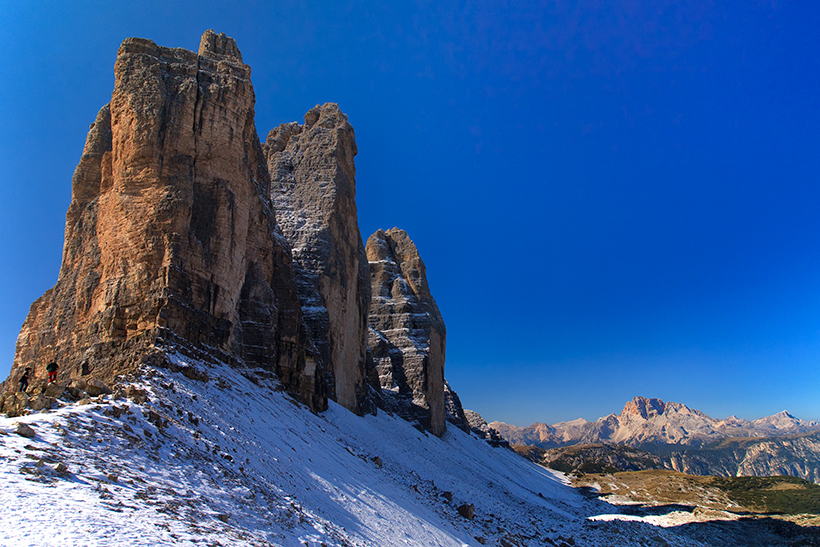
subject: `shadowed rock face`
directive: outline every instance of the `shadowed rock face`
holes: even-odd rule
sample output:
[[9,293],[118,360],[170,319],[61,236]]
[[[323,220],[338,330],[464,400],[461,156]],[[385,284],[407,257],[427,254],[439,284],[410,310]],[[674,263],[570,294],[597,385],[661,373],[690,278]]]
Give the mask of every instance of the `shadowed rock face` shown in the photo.
[[370,297],[370,283],[367,259],[358,226],[355,198],[355,174],[354,157],[357,152],[353,128],[335,103],[328,103],[306,112],[304,125],[293,123],[281,125],[269,133],[265,146],[268,167],[272,178],[271,196],[283,234],[292,247],[297,285],[305,321],[321,362],[328,373],[329,395],[346,408],[361,413],[366,406],[367,319]]
[[11,379],[18,377],[22,366],[35,366],[35,377],[45,376],[44,364],[56,359],[62,378],[91,374],[105,380],[136,369],[151,349],[168,341],[231,362],[237,359],[276,371],[288,389],[318,410],[326,406],[320,370],[306,360],[307,334],[303,325],[288,245],[276,230],[276,220],[269,200],[270,180],[254,123],[254,94],[249,72],[233,39],[208,31],[203,35],[199,52],[161,47],[146,39],[127,38],[120,47],[115,66],[115,87],[110,104],[102,108],[92,126],[73,179],[72,201],[67,214],[63,261],[57,284],[33,304],[18,339]]
[[413,242],[404,231],[395,228],[387,231],[379,230],[368,239],[366,251],[370,267],[372,291],[369,319],[370,328],[369,339],[373,359],[377,368],[382,389],[394,392],[399,405],[398,412],[407,419],[416,419],[437,436],[443,434],[446,420],[444,371],[446,332],[441,315],[428,287],[425,267]]

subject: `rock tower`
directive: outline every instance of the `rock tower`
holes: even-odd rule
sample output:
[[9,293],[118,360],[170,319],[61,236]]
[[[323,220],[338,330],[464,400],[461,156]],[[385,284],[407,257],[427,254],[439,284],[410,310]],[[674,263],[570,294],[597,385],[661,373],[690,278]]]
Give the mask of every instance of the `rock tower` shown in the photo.
[[465,430],[469,427],[459,400],[444,380],[445,326],[428,286],[425,267],[414,244],[403,230],[377,231],[364,246],[358,226],[354,158],[357,150],[353,128],[334,102],[309,109],[302,124],[288,122],[271,131],[263,147],[254,123],[255,96],[250,71],[233,39],[207,30],[197,51],[162,47],[147,39],[129,38],[122,43],[115,64],[115,84],[110,103],[101,109],[90,129],[72,183],[72,199],[67,214],[62,264],[56,285],[33,303],[19,336],[12,371],[3,388],[14,388],[25,367],[34,367],[34,380],[44,385],[46,363],[59,362],[58,382],[79,379],[114,382],[119,375],[138,373],[144,365],[172,365],[171,353],[187,354],[202,361],[220,361],[240,367],[260,367],[276,374],[286,390],[318,412],[327,408],[328,397],[360,415],[382,406],[441,436],[448,420]]
[[19,375],[20,367],[34,365],[37,376],[51,359],[61,363],[60,378],[92,375],[105,380],[137,368],[145,356],[168,342],[230,362],[237,360],[275,370],[287,388],[317,410],[326,405],[321,373],[306,358],[307,333],[304,329],[289,247],[277,233],[275,215],[269,200],[270,180],[254,120],[255,97],[250,74],[233,39],[209,30],[202,37],[198,54],[184,49],[160,47],[150,40],[129,38],[120,46],[115,66],[115,85],[110,104],[102,108],[91,128],[72,185],[72,200],[67,214],[63,260],[57,284],[33,304],[18,339],[12,377]]
[[369,318],[369,342],[382,389],[393,393],[400,415],[408,419],[415,419],[436,435],[442,435],[446,426],[444,364],[445,360],[446,329],[438,307],[429,290],[425,266],[415,245],[404,230],[394,228],[387,231],[379,230],[368,238],[366,250],[371,273],[372,295]]
[[265,145],[268,166],[272,179],[271,197],[281,229],[292,248],[297,285],[305,321],[321,362],[326,370],[330,396],[340,404],[353,411],[362,412],[366,405],[367,320],[370,298],[370,285],[368,263],[358,225],[355,197],[355,172],[354,157],[357,152],[353,128],[335,103],[328,103],[306,112],[304,126],[295,122],[281,125],[269,133]]

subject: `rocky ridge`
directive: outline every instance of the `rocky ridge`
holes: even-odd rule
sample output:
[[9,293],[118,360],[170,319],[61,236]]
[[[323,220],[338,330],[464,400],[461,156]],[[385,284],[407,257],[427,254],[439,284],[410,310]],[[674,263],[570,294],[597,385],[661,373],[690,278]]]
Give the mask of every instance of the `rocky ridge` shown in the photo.
[[646,447],[654,445],[671,445],[696,448],[718,440],[733,437],[764,437],[805,433],[820,429],[820,423],[800,420],[784,411],[773,416],[752,421],[742,420],[733,416],[722,420],[714,419],[699,411],[680,403],[667,402],[654,398],[636,397],[626,403],[620,415],[611,414],[592,422],[581,419],[549,425],[537,423],[525,428],[498,422],[490,423],[504,438],[514,444],[538,446],[545,449],[576,444],[609,443],[624,444],[635,447]]
[[[355,136],[347,118],[333,102],[308,110],[303,125],[293,122],[272,130],[263,147],[254,123],[255,96],[250,71],[233,39],[207,30],[197,52],[162,47],[147,39],[126,38],[117,54],[113,98],[96,116],[72,182],[72,200],[67,215],[63,261],[56,285],[33,304],[18,339],[14,364],[2,392],[14,391],[25,366],[34,368],[32,383],[44,380],[46,362],[59,362],[58,383],[64,386],[77,379],[115,385],[124,375],[137,374],[146,366],[175,368],[169,354],[189,355],[201,361],[262,368],[274,373],[288,392],[317,412],[326,409],[329,397],[357,414],[387,407],[441,435],[448,415],[459,427],[467,427],[459,400],[444,381],[445,325],[427,286],[424,264],[406,232],[379,232],[395,261],[388,271],[373,267],[359,232],[355,199]],[[381,390],[376,363],[392,378],[388,391]],[[387,360],[381,346],[384,340],[394,349]],[[371,286],[378,292],[371,306]]]
[[494,421],[487,426],[515,445],[516,450],[537,463],[565,472],[602,472],[608,469],[627,471],[664,468],[694,475],[712,475],[728,477],[788,475],[820,483],[820,424],[797,419],[786,411],[750,422],[733,417],[719,421],[679,403],[637,397],[627,403],[621,415],[609,415],[595,422],[580,420],[549,425],[537,423],[527,428],[519,428]]
[[799,477],[820,484],[820,431],[808,434],[758,438],[728,438],[699,449],[690,449],[674,452],[664,458],[666,467],[683,473],[700,475],[739,476],[790,476]]

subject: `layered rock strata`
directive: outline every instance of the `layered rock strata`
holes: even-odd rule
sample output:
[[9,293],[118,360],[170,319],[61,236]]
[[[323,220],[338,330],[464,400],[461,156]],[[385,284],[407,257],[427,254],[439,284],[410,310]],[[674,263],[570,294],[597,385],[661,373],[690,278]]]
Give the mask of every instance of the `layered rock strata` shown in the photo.
[[288,246],[276,229],[276,220],[269,200],[270,180],[254,122],[254,95],[250,74],[233,39],[209,31],[204,34],[198,52],[161,47],[147,39],[128,38],[121,45],[115,65],[115,86],[110,105],[103,107],[92,126],[72,183],[72,199],[67,215],[63,260],[57,284],[33,304],[20,334],[10,381],[19,377],[22,367],[35,366],[35,377],[45,376],[44,365],[53,359],[60,363],[59,379],[91,375],[106,380],[136,369],[141,361],[169,342],[227,361],[240,361],[274,370],[287,388],[316,409],[326,407],[322,375],[306,354],[307,339]]
[[405,231],[396,228],[386,231],[379,230],[368,239],[366,248],[372,286],[372,294],[369,317],[369,343],[382,390],[394,399],[398,413],[407,419],[415,420],[436,435],[442,435],[446,428],[445,389],[444,374],[446,331],[439,309],[429,290],[425,267],[416,247]]
[[444,401],[446,421],[451,424],[466,432],[470,432],[471,426],[467,417],[466,412],[457,393],[452,388],[445,377],[444,388]]
[[298,293],[301,300],[304,319],[327,375],[330,396],[346,408],[361,413],[366,407],[367,320],[370,300],[370,278],[365,248],[359,231],[355,198],[355,172],[354,157],[357,152],[353,128],[335,103],[328,103],[308,111],[303,125],[296,123],[283,124],[269,133],[265,145],[268,168],[272,176],[271,198],[277,213],[278,223],[292,248]]

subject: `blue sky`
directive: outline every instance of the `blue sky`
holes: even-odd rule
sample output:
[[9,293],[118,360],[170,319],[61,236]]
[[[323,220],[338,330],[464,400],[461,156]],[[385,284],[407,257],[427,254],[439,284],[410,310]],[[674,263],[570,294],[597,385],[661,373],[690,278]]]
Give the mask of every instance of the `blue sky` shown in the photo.
[[402,227],[413,237],[428,267],[430,285],[448,327],[446,375],[464,403],[487,417],[521,425],[606,415],[637,394],[682,402],[716,417],[756,418],[786,409],[804,419],[820,419],[820,130],[820,37],[820,9],[811,2],[603,2],[247,2],[228,7],[219,2],[0,2],[0,107],[0,287],[0,376],[8,374],[16,337],[31,302],[54,284],[58,273],[71,176],[96,111],[111,98],[115,55],[121,39],[138,35],[164,45],[197,50],[200,34],[209,27],[234,37],[253,72],[260,138],[279,123],[298,120],[316,103],[337,102],[348,115],[357,135],[357,201],[363,238],[380,228]]

